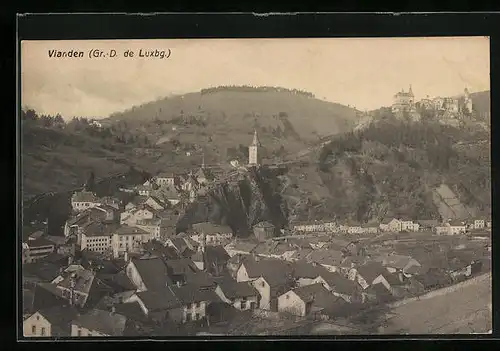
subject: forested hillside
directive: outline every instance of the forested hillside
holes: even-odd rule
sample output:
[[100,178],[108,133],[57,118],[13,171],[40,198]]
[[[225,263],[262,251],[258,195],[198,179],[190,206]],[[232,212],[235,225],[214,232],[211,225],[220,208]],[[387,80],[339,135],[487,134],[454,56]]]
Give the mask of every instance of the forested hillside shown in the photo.
[[433,190],[443,184],[447,184],[457,195],[460,201],[474,213],[485,214],[491,212],[491,189],[490,134],[482,128],[457,128],[433,122],[414,123],[398,121],[389,117],[372,123],[364,129],[357,132],[352,132],[333,139],[331,143],[325,146],[319,156],[319,167],[322,180],[334,198],[343,199],[332,205],[331,210],[341,216],[351,216],[359,220],[366,220],[388,216],[409,216],[413,218],[439,218],[439,212],[433,197]]

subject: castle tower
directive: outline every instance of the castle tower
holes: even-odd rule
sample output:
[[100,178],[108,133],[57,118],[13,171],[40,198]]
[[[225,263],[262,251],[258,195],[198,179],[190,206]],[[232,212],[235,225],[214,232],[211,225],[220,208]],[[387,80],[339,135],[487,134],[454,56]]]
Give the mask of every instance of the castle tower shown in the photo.
[[470,97],[469,92],[467,88],[467,86],[464,90],[464,104],[465,110],[469,113],[473,112],[472,111],[472,100]]
[[260,158],[259,151],[261,151],[261,146],[260,142],[258,138],[257,132],[255,129],[252,143],[249,147],[249,165],[251,166],[255,166],[260,165]]

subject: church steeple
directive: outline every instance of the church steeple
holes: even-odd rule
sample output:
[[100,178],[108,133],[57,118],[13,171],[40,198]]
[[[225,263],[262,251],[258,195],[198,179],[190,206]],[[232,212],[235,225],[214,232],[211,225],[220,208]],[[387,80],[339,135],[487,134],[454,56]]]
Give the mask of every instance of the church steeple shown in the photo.
[[254,133],[253,140],[251,146],[260,146],[260,142],[258,138],[257,130],[255,129],[254,128]]
[[254,130],[254,133],[253,140],[251,144],[248,149],[249,149],[248,159],[249,161],[249,165],[254,166],[260,165],[259,157],[259,153],[261,145],[259,139],[258,140],[257,130]]
[[409,93],[408,91],[409,95],[413,95],[411,83],[409,87]]

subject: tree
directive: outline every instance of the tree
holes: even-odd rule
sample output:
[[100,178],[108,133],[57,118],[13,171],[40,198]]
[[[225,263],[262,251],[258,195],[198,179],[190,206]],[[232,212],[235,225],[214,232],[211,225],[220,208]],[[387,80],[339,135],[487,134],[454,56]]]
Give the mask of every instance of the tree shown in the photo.
[[30,109],[24,110],[24,108],[21,112],[21,119],[26,120],[32,121],[36,121],[38,118],[38,116],[35,110],[34,109]]

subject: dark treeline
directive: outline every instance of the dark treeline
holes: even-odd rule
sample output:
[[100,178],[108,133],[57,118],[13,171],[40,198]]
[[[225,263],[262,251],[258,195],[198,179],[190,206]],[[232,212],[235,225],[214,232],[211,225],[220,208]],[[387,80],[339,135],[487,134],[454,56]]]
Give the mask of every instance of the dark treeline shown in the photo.
[[226,91],[239,92],[286,92],[292,94],[300,95],[311,98],[316,97],[312,93],[296,89],[289,89],[280,87],[260,86],[252,86],[246,85],[240,86],[233,85],[229,86],[220,86],[211,88],[201,89],[201,95],[213,93]]
[[74,117],[66,122],[60,114],[53,116],[52,115],[38,114],[34,109],[22,109],[21,114],[21,120],[24,128],[37,127],[64,130],[69,133],[76,133],[83,134],[110,142],[141,147],[152,147],[153,145],[146,135],[136,130],[132,130],[126,121],[119,121],[107,126],[101,126],[99,122],[94,119],[83,117]]

